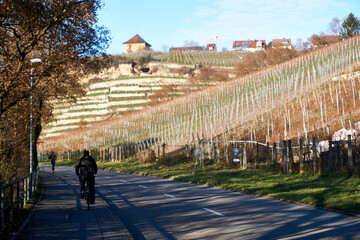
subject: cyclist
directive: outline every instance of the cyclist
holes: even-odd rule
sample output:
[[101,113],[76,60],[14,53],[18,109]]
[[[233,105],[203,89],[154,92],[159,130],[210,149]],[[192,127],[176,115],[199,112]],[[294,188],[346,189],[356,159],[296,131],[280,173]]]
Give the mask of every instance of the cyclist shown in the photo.
[[76,166],[76,175],[79,176],[81,194],[81,198],[84,198],[85,192],[85,182],[87,181],[89,189],[90,201],[91,204],[95,204],[95,176],[97,173],[97,165],[95,160],[89,155],[89,151],[84,149],[84,153],[83,157],[81,157]]
[[57,157],[53,151],[52,152],[49,157],[49,158],[51,162],[52,169],[52,173],[54,174],[55,166],[55,162]]

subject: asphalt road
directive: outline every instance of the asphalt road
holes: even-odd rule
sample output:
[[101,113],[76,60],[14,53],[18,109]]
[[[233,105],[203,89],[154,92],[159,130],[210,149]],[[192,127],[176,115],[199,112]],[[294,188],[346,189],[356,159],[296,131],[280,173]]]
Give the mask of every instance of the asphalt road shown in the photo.
[[[57,226],[62,226],[63,235],[67,225],[75,231],[67,238],[62,235],[62,239],[215,239],[360,239],[360,218],[333,212],[252,195],[243,194],[210,187],[145,176],[104,171],[100,170],[96,178],[97,204],[88,212],[79,199],[77,185],[73,168],[67,167],[56,167],[55,175],[50,175],[50,166],[41,166],[41,175],[45,175],[47,190],[43,202],[51,191],[51,186],[60,184],[63,189],[70,189],[69,196],[73,195],[73,200],[66,204],[64,209],[56,208],[56,204],[40,206],[48,211],[58,209],[54,212],[66,219],[68,215],[74,223],[63,226],[59,222]],[[61,237],[51,234],[51,227],[47,227],[46,222],[36,222],[36,216],[42,214],[35,214],[29,225],[20,236],[30,239],[34,237],[51,238]],[[71,210],[82,214],[86,214],[88,222],[82,223],[72,215]],[[54,196],[53,202],[59,205],[68,200]],[[59,217],[54,215],[53,220],[59,221]]]

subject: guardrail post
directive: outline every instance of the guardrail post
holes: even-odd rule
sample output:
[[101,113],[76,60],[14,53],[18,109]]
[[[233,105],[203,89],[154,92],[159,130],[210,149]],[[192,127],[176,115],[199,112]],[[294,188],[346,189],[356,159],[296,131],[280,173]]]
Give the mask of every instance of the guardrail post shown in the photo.
[[5,205],[5,199],[4,188],[2,188],[1,191],[1,228],[4,229],[5,227],[5,215],[4,211]]
[[14,212],[13,209],[14,211],[13,196],[13,183],[10,187],[10,203],[11,207],[10,212],[10,222],[13,223],[14,216],[12,215],[14,215],[13,212]]
[[33,188],[33,177],[34,171],[30,173],[29,178],[29,184],[28,188],[29,192],[29,198],[28,200],[32,197],[33,191],[32,192]]
[[27,204],[28,194],[27,189],[28,185],[28,181],[27,178],[25,178],[23,184],[24,182],[23,187],[23,193],[24,195],[23,202],[24,208]]
[[20,187],[19,189],[20,185],[20,181],[18,181],[16,186],[17,190],[16,193],[17,191],[16,195],[17,201],[17,218],[20,214],[20,212],[21,200],[19,199],[20,195],[19,192],[20,194]]

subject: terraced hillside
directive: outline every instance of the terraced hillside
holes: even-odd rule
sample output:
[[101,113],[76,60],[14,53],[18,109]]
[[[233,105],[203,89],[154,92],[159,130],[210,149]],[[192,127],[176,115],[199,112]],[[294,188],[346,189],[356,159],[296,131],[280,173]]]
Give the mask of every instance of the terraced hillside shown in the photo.
[[140,114],[135,114],[124,120],[115,121],[103,127],[65,136],[60,140],[48,141],[42,145],[40,151],[55,149],[62,151],[68,150],[70,145],[72,149],[80,149],[86,146],[91,149],[118,144],[124,144],[144,141],[150,139],[160,139],[156,144],[164,144],[171,145],[175,148],[197,141],[202,138],[211,139],[222,137],[227,133],[236,134],[242,139],[258,139],[262,141],[277,141],[281,138],[290,139],[300,135],[306,137],[315,134],[320,138],[325,137],[339,128],[351,128],[354,123],[359,121],[360,115],[358,107],[360,103],[360,79],[358,74],[360,57],[360,36],[355,37],[307,54],[292,60],[205,90],[187,97],[183,97],[155,108],[150,108]]
[[46,126],[42,133],[42,137],[48,137],[55,136],[70,129],[75,129],[90,123],[97,122],[105,120],[114,115],[120,116],[124,113],[143,109],[150,105],[151,100],[148,98],[157,91],[161,90],[163,86],[172,85],[177,87],[172,94],[177,95],[184,95],[184,87],[189,85],[189,78],[161,77],[146,76],[144,77],[135,77],[107,80],[89,85],[86,96],[78,100],[76,104],[71,104],[67,102],[54,102],[54,120]]

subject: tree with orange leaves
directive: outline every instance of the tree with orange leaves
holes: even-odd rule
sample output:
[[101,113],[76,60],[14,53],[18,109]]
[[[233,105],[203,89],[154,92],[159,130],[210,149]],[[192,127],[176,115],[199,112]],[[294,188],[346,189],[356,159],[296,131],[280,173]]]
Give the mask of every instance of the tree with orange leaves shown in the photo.
[[[79,80],[88,73],[99,71],[101,67],[99,57],[103,55],[110,41],[108,29],[97,25],[97,13],[103,5],[102,0],[34,0],[30,1],[18,0],[1,0],[0,5],[0,137],[0,182],[10,180],[20,172],[24,172],[28,169],[29,129],[30,98],[32,94],[34,104],[31,110],[34,114],[34,149],[36,154],[36,143],[41,132],[41,125],[51,118],[51,105],[49,99],[67,99],[72,100],[85,93]],[[32,63],[31,59],[41,59],[36,63]],[[34,166],[34,168],[37,164],[35,153]]]

